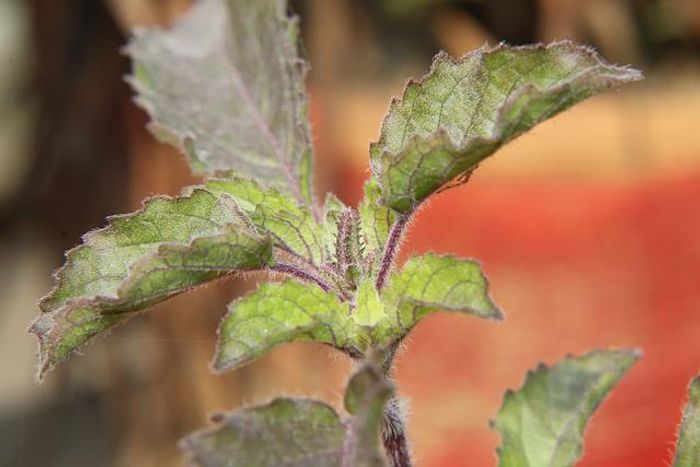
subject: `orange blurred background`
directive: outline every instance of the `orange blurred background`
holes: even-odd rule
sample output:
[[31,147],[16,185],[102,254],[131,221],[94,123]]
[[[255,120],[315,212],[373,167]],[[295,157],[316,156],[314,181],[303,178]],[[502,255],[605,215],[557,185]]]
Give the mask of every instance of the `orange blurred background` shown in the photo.
[[[457,56],[486,42],[520,43],[567,38],[593,45],[609,60],[645,70],[647,81],[589,100],[518,139],[481,166],[468,185],[443,193],[419,213],[408,235],[403,256],[430,250],[478,258],[491,281],[492,295],[507,314],[506,323],[496,324],[444,313],[428,318],[414,331],[397,363],[398,391],[411,400],[409,426],[417,466],[494,466],[498,437],[488,428],[506,389],[520,387],[527,369],[600,346],[640,347],[645,354],[591,420],[582,467],[660,466],[669,464],[687,384],[700,368],[700,143],[700,5],[694,0],[296,0],[292,7],[302,15],[306,49],[313,68],[309,77],[319,193],[332,189],[347,203],[357,203],[367,172],[367,152],[392,96],[400,93],[406,77],[422,75],[439,48]],[[337,405],[351,362],[323,348],[308,344],[286,346],[251,365],[222,377],[208,374],[217,323],[227,303],[260,280],[225,281],[159,306],[92,344],[84,354],[51,373],[41,387],[33,383],[35,341],[24,331],[37,311],[35,301],[50,288],[50,271],[61,263],[62,251],[78,243],[80,234],[103,224],[105,215],[136,209],[145,195],[176,192],[194,182],[181,155],[151,139],[122,79],[129,65],[119,51],[131,26],[168,24],[187,8],[188,0],[6,0],[0,4],[0,293],[4,300],[0,343],[0,466],[165,466],[183,462],[175,442],[187,432],[205,425],[207,414],[288,394],[319,397]]]

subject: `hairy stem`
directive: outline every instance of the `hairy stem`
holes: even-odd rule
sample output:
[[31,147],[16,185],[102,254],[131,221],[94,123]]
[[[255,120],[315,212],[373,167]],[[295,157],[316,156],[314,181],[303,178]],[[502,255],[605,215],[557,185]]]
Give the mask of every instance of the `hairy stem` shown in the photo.
[[384,409],[384,414],[382,422],[382,439],[391,467],[412,467],[402,412],[401,401],[395,397],[388,401]]
[[[306,258],[300,255],[284,246],[278,245],[279,250],[288,255],[291,263],[280,261],[276,264],[282,264],[284,270],[278,270],[274,267],[270,268],[271,271],[285,273],[304,280],[308,282],[310,277],[314,277],[310,281],[316,283],[324,289],[324,291],[333,290],[340,299],[344,301],[351,301],[351,295],[347,290],[346,286],[338,271],[331,267],[325,264],[318,266],[313,263]],[[291,272],[290,266],[295,271]],[[303,278],[299,273],[303,273]]]
[[393,264],[393,262],[397,253],[401,238],[410,218],[411,214],[407,213],[399,216],[391,229],[388,240],[381,259],[380,267],[376,281],[376,286],[377,290],[381,290],[384,286]]
[[400,348],[404,337],[408,334],[404,334],[402,337],[392,342],[386,351],[383,361],[381,361],[380,366],[385,375],[389,375],[392,370],[392,366],[397,352]]
[[349,208],[344,210],[340,218],[338,226],[338,232],[336,240],[336,257],[340,271],[345,277],[348,267],[348,262],[347,245],[349,234],[349,229],[350,219],[352,215],[352,210]]
[[269,268],[270,271],[289,275],[307,282],[311,282],[317,284],[326,292],[332,291],[332,287],[321,278],[309,272],[303,270],[293,264],[281,262],[277,262],[275,265]]
[[284,245],[276,245],[281,251],[288,255],[294,260],[298,261],[302,266],[319,274],[319,275],[323,275],[325,273],[332,277],[334,282],[338,279],[342,279],[339,272],[328,266],[324,264],[318,266],[303,256],[295,252]]

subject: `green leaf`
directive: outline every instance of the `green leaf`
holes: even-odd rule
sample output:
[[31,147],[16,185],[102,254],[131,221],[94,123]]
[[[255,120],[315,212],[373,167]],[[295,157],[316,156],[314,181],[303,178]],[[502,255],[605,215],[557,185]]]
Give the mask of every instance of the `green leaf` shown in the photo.
[[214,428],[191,434],[180,443],[181,448],[188,452],[192,462],[203,467],[245,466],[250,467],[275,467],[279,466],[304,467],[312,465],[322,467],[342,467],[343,450],[346,430],[334,409],[326,404],[319,401],[281,398],[262,406],[248,408],[233,414],[218,417],[222,421]]
[[341,214],[337,222],[335,244],[333,260],[337,269],[350,285],[352,289],[356,289],[356,285],[360,277],[366,266],[364,259],[364,245],[360,238],[360,220],[359,215],[355,209],[351,208],[345,208]]
[[229,312],[221,323],[219,330],[219,339],[213,366],[216,371],[224,371],[243,364],[262,355],[280,344],[297,340],[310,340],[328,344],[341,349],[353,345],[360,338],[350,318],[348,305],[341,302],[335,294],[326,292],[314,285],[289,280],[282,283],[266,283],[247,296],[233,302],[229,307]]
[[508,391],[493,426],[500,434],[502,443],[498,451],[501,467],[558,467],[573,466],[582,453],[583,433],[589,418],[607,395],[640,356],[636,350],[597,350],[580,357],[568,357],[550,369],[543,365],[528,374],[523,387],[516,392]]
[[700,465],[700,375],[690,383],[688,401],[684,411],[677,444],[674,462],[674,467],[694,467]]
[[107,228],[86,234],[83,245],[68,252],[66,263],[55,275],[56,287],[40,303],[41,313],[30,329],[40,338],[40,376],[96,334],[106,330],[130,316],[127,312],[137,311],[198,285],[237,271],[256,269],[272,264],[271,240],[248,231],[242,226],[229,198],[216,196],[204,190],[195,190],[190,196],[175,199],[160,197],[149,200],[141,211],[128,215],[111,217]]
[[449,256],[440,256],[430,253],[423,256],[411,258],[400,271],[392,274],[386,287],[382,292],[381,297],[387,316],[379,325],[375,333],[381,341],[392,340],[405,334],[423,317],[433,312],[441,310],[467,313],[490,320],[503,320],[503,314],[488,296],[488,282],[475,261],[459,259]]
[[377,325],[385,316],[384,306],[381,301],[372,278],[366,278],[360,284],[356,292],[355,301],[355,307],[352,316],[355,323],[362,326],[372,327]]
[[327,193],[324,205],[324,240],[326,251],[326,257],[334,262],[337,257],[336,254],[338,234],[338,229],[343,213],[347,208],[336,196],[331,193]]
[[358,210],[361,218],[361,228],[367,254],[371,254],[378,261],[385,246],[390,233],[391,228],[396,221],[397,215],[393,210],[381,205],[381,192],[379,187],[375,181],[370,180],[365,183],[364,196]]
[[279,466],[300,467],[312,466],[325,467],[381,467],[387,464],[378,442],[383,407],[393,390],[374,367],[366,366],[358,371],[349,382],[345,399],[347,409],[353,416],[343,422],[333,408],[322,402],[302,399],[277,399],[266,405],[245,409],[233,414],[216,416],[218,426],[190,435],[180,443],[196,464],[207,467],[222,467],[236,465],[251,467],[275,467]]
[[212,173],[219,170],[233,169],[246,176],[270,183],[295,196],[298,201],[311,201],[310,185],[312,148],[307,113],[307,98],[304,83],[307,66],[298,53],[299,30],[297,18],[287,16],[287,0],[203,0],[196,3],[184,17],[169,30],[151,29],[137,31],[126,50],[133,59],[133,75],[129,80],[138,94],[137,101],[151,116],[153,132],[165,141],[175,144],[186,152],[196,170]]
[[488,319],[502,319],[501,313],[489,298],[486,280],[475,262],[429,254],[409,261],[402,271],[393,275],[380,297],[371,278],[365,278],[360,283],[354,297],[352,310],[332,292],[325,292],[317,286],[290,281],[279,284],[264,284],[255,292],[233,303],[219,330],[219,342],[213,365],[216,371],[224,371],[243,364],[262,355],[278,345],[298,340],[310,340],[327,344],[359,356],[373,344],[384,346],[402,337],[425,315],[441,309],[464,312]]
[[370,153],[373,176],[381,188],[383,204],[401,212],[409,212],[423,200],[461,174],[466,174],[502,145],[542,121],[603,90],[641,79],[641,73],[633,69],[607,64],[591,49],[565,41],[544,45],[510,47],[502,44],[494,48],[483,48],[455,60],[443,53],[437,55],[428,74],[420,80],[409,82],[400,100],[394,100],[382,127],[379,141],[371,145]]
[[[300,196],[296,196],[312,207],[314,206],[313,181],[313,159],[312,144],[310,143],[311,137],[308,136],[309,141],[307,150],[303,154],[300,161],[299,171],[300,187]],[[307,125],[306,132],[311,131]],[[308,119],[304,116],[304,122]]]
[[349,381],[344,398],[344,404],[346,409],[352,416],[346,436],[345,445],[347,456],[343,465],[353,466],[380,467],[387,465],[386,458],[383,448],[379,445],[379,435],[385,406],[393,394],[393,388],[382,375],[378,368],[365,362]]
[[206,182],[205,187],[212,192],[219,194],[223,193],[233,198],[255,227],[263,234],[271,234],[276,246],[300,256],[316,264],[320,264],[325,255],[324,235],[323,230],[315,221],[312,214],[308,208],[299,205],[283,193],[275,189],[268,189],[264,188],[254,181],[241,177],[231,175],[227,178],[213,179]]

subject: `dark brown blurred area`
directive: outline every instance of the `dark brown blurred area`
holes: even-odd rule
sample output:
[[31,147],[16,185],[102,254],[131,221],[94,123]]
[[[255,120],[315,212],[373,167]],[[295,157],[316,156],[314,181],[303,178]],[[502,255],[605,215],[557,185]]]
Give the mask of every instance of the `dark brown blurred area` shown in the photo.
[[[458,55],[488,43],[571,39],[594,46],[609,60],[643,69],[649,79],[624,91],[595,98],[533,131],[480,168],[472,184],[439,197],[432,213],[419,216],[407,250],[436,250],[480,257],[493,282],[495,298],[513,319],[498,327],[444,314],[420,327],[400,362],[398,388],[415,401],[410,425],[418,465],[491,466],[497,438],[487,428],[505,388],[518,386],[528,367],[597,345],[640,345],[647,348],[647,361],[592,427],[594,443],[582,466],[664,465],[683,398],[684,385],[700,367],[697,357],[700,305],[695,293],[700,267],[700,234],[695,207],[700,200],[700,2],[691,0],[294,0],[291,7],[301,15],[307,53],[312,66],[309,83],[316,152],[317,191],[333,191],[354,204],[367,171],[367,144],[376,137],[391,96],[400,93],[405,78],[422,74],[439,48]],[[41,386],[33,382],[35,342],[25,329],[38,310],[35,303],[51,286],[51,271],[62,263],[63,251],[79,243],[82,233],[103,226],[105,216],[135,210],[148,194],[175,194],[196,181],[178,151],[156,142],[146,130],[147,117],[135,106],[123,78],[130,66],[120,50],[133,26],[169,25],[189,6],[189,0],[2,0],[0,8],[0,293],[3,300],[0,336],[0,466],[162,466],[182,463],[176,440],[206,423],[207,414],[285,394],[315,396],[337,404],[350,363],[327,349],[311,345],[289,345],[234,373],[216,377],[208,373],[217,323],[229,302],[260,279],[228,280],[162,304],[95,342],[81,355],[53,371]],[[567,328],[581,331],[566,338]]]

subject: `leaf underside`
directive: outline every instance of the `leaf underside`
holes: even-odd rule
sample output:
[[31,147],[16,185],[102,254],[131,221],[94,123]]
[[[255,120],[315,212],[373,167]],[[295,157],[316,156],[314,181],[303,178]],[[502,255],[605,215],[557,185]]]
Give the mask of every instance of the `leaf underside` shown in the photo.
[[151,128],[160,138],[177,146],[186,152],[194,169],[207,173],[232,169],[245,176],[271,184],[302,201],[311,201],[310,188],[312,150],[307,111],[307,99],[304,81],[307,65],[300,57],[298,50],[299,32],[297,17],[287,17],[287,0],[201,0],[178,22],[169,30],[150,29],[138,30],[126,49],[133,60],[133,75],[128,79],[138,94],[137,101],[149,114],[152,120]]
[[172,199],[161,196],[147,201],[141,211],[128,215],[111,217],[107,227],[85,235],[83,244],[67,253],[66,264],[56,272],[56,286],[40,303],[41,313],[30,329],[40,338],[40,376],[96,334],[104,331],[123,321],[139,310],[196,286],[235,272],[262,268],[272,263],[272,245],[270,239],[247,230],[231,205],[232,201],[224,196],[218,197],[206,191],[196,189],[190,196]]
[[436,55],[429,73],[419,81],[409,82],[401,99],[393,101],[389,112],[383,123],[379,140],[370,146],[372,176],[381,187],[383,204],[401,212],[409,212],[423,200],[461,174],[465,174],[502,145],[546,119],[603,90],[641,79],[642,74],[633,69],[607,64],[591,49],[564,41],[545,45],[510,47],[502,44],[493,48],[482,48],[456,60],[443,53]]
[[688,401],[684,410],[676,450],[673,467],[694,467],[700,465],[700,377],[696,377],[691,383],[689,389]]
[[302,467],[310,466],[327,467],[381,467],[387,464],[378,442],[380,421],[384,404],[391,394],[391,389],[374,368],[367,366],[358,371],[349,382],[346,400],[352,401],[347,408],[351,415],[350,419],[342,420],[333,408],[324,403],[312,400],[283,398],[262,406],[248,408],[229,415],[222,415],[216,427],[191,434],[181,442],[181,447],[188,453],[191,460],[204,467],[221,467],[235,465],[250,467],[275,467],[279,466]]
[[574,465],[582,453],[583,433],[589,418],[607,395],[639,357],[639,352],[631,350],[597,350],[580,357],[568,357],[551,368],[541,365],[535,370],[528,373],[524,384],[518,391],[508,391],[492,427],[501,435],[501,445],[498,450],[500,467],[566,467]]

